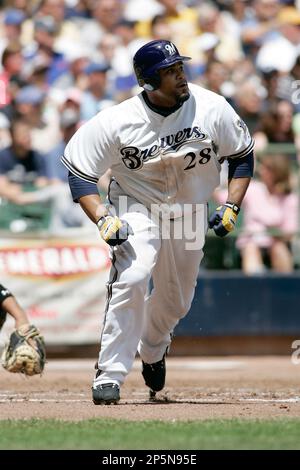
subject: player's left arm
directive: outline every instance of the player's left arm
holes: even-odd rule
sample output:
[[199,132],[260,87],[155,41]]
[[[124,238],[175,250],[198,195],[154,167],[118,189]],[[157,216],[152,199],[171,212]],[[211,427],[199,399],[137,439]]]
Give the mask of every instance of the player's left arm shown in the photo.
[[240,208],[253,174],[253,152],[240,160],[236,159],[228,162],[229,171],[228,184],[228,196],[225,204],[218,207],[209,219],[209,227],[213,229],[217,236],[223,237],[234,230],[237,218],[240,211]]
[[219,237],[224,237],[234,229],[241,205],[253,174],[254,164],[254,155],[253,151],[254,143],[246,125],[236,113],[230,105],[224,100],[216,127],[218,147],[221,159],[227,159],[228,163],[228,196],[225,204],[218,207],[209,219],[209,226]]
[[226,203],[230,202],[231,203],[236,205],[240,208],[248,187],[251,180],[251,178],[249,177],[245,177],[243,178],[234,178],[228,181],[228,195]]
[[241,205],[243,200],[250,182],[253,175],[254,169],[254,155],[252,151],[244,157],[240,158],[228,158],[228,194],[227,201],[237,205],[239,208]]

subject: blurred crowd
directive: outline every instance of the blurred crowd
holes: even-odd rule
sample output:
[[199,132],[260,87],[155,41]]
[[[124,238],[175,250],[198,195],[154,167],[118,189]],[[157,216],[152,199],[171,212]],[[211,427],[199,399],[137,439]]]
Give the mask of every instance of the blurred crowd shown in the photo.
[[[242,265],[246,272],[258,272],[262,265],[262,256],[257,252],[271,246],[270,238],[276,242],[282,239],[289,254],[292,237],[299,231],[298,212],[298,198],[294,193],[300,189],[297,175],[300,156],[300,1],[278,0],[39,0],[0,0],[0,197],[21,205],[53,198],[60,212],[55,223],[65,227],[83,225],[87,220],[71,202],[67,186],[67,171],[60,162],[65,145],[79,126],[100,111],[139,92],[132,66],[132,59],[137,49],[150,40],[162,38],[172,40],[178,47],[181,53],[193,57],[186,67],[189,80],[224,96],[236,110],[248,126],[255,139],[258,159],[257,178],[245,201],[245,232],[237,242],[243,258]],[[271,205],[277,211],[276,216],[257,221],[249,208],[251,204],[269,213]],[[287,259],[278,267],[278,249],[275,256],[270,249],[271,264],[275,269],[287,272],[293,268],[293,262]],[[265,181],[266,164],[271,172],[275,172],[273,185]],[[249,232],[254,225],[259,233],[249,242]],[[287,209],[291,224],[283,224]],[[247,262],[248,253],[257,263]],[[281,179],[287,180],[287,184],[276,184]],[[285,198],[294,200],[285,205]],[[24,191],[24,184],[32,189]]]

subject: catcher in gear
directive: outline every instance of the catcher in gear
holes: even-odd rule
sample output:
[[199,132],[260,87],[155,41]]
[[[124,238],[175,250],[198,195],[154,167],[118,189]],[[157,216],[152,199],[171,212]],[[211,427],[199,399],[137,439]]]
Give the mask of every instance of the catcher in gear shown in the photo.
[[42,373],[44,368],[46,357],[44,340],[39,331],[35,326],[29,324],[29,320],[26,314],[10,291],[0,284],[0,331],[5,321],[7,313],[11,315],[15,321],[15,330],[11,335],[9,341],[2,354],[2,365],[7,371],[17,373],[22,373],[29,376]]

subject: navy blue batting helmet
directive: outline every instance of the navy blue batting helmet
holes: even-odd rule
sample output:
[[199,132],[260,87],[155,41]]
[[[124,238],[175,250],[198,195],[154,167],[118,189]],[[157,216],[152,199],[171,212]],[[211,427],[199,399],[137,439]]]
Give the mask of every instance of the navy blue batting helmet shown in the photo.
[[172,42],[165,40],[155,40],[146,44],[139,49],[134,56],[133,61],[134,70],[138,81],[139,85],[148,91],[152,91],[160,87],[160,79],[158,70],[168,67],[176,63],[176,62],[190,60],[191,57],[181,56],[176,46]]

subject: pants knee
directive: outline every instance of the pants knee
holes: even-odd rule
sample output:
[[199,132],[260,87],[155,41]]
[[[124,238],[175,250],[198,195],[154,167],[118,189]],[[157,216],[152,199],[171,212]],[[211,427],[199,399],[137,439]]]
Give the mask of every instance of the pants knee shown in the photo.
[[187,302],[182,302],[180,306],[179,305],[178,314],[178,318],[180,319],[186,316],[191,307],[192,302],[190,301],[185,301]]
[[126,272],[125,270],[124,275],[125,276],[126,274],[126,282],[125,284],[125,279],[120,278],[120,283],[124,282],[124,287],[126,286],[125,285],[133,291],[141,290],[142,292],[146,292],[150,278],[150,272],[142,266],[139,266]]

